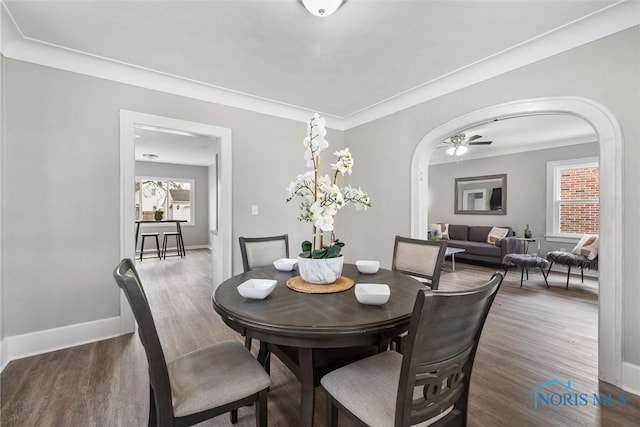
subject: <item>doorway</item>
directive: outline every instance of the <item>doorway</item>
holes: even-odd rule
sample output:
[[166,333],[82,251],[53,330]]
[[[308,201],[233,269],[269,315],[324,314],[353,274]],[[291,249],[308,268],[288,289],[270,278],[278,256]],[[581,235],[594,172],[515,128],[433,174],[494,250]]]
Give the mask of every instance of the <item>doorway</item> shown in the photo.
[[[136,128],[145,127],[168,129],[215,138],[219,141],[219,151],[213,172],[216,176],[217,186],[216,190],[217,204],[216,227],[211,230],[211,246],[213,253],[213,278],[212,289],[231,275],[232,263],[232,136],[231,129],[148,114],[121,110],[120,115],[120,191],[121,195],[120,210],[120,258],[135,258],[134,182],[135,178],[135,138]],[[121,335],[135,331],[135,320],[124,295],[121,293],[120,303]]]
[[434,129],[422,138],[413,155],[411,171],[411,234],[417,238],[426,238],[429,224],[428,171],[430,160],[437,146],[448,137],[464,130],[493,120],[528,115],[553,114],[564,114],[583,119],[594,128],[598,136],[600,148],[600,241],[599,274],[607,279],[600,282],[599,304],[598,375],[600,379],[617,386],[621,386],[622,374],[622,262],[622,216],[622,138],[620,128],[614,116],[603,106],[594,101],[579,97],[548,97],[516,101],[489,107],[458,117]]

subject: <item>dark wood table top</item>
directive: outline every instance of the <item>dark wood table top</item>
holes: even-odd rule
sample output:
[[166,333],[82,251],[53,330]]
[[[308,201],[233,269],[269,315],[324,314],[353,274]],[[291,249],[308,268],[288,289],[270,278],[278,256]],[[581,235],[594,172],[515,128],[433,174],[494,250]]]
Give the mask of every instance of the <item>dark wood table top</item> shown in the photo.
[[[357,283],[383,283],[389,285],[392,294],[386,304],[378,306],[360,304],[355,297],[355,286],[346,291],[328,294],[305,294],[290,289],[285,285],[288,279],[299,274],[296,269],[292,272],[279,272],[273,267],[266,267],[235,276],[225,281],[216,288],[212,297],[214,309],[228,325],[239,332],[255,338],[276,344],[316,348],[345,347],[372,342],[372,335],[395,335],[400,330],[407,329],[417,293],[424,285],[407,275],[384,269],[373,275],[360,274],[354,265],[345,264],[342,275],[351,278]],[[246,299],[239,294],[236,287],[245,281],[253,278],[279,280],[274,291],[264,300]]]

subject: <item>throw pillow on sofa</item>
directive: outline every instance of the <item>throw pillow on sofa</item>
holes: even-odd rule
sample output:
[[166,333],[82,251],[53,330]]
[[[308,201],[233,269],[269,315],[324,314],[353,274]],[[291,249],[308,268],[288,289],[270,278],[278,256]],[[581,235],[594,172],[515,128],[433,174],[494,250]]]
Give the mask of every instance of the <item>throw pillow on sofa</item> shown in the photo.
[[576,246],[572,251],[573,254],[585,256],[587,259],[592,260],[596,258],[598,254],[599,235],[590,235],[588,234],[583,236]]
[[435,224],[431,224],[430,226],[430,230],[438,237],[439,237],[444,240],[450,240],[448,230],[449,224],[445,223],[437,223]]
[[505,238],[509,230],[505,228],[493,227],[489,233],[487,239],[487,243],[489,243],[493,245],[495,245],[497,241],[502,239]]

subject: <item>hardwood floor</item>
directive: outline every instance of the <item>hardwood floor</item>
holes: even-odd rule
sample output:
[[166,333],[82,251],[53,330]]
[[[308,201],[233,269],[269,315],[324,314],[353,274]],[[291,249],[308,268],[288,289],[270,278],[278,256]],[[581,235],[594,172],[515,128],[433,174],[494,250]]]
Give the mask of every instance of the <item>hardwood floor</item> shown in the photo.
[[[580,284],[579,277],[572,277],[570,289],[565,289],[565,275],[552,273],[549,279],[551,288],[547,289],[540,274],[532,272],[520,289],[520,272],[511,271],[504,282],[487,320],[475,362],[470,393],[469,426],[640,426],[640,398],[597,380],[597,282],[585,277],[585,284]],[[0,424],[4,427],[47,426],[143,426],[147,424],[148,404],[147,365],[143,350],[136,335],[121,337],[14,361],[7,366],[1,376],[1,402]],[[186,259],[173,258],[162,261],[147,259],[137,265],[150,300],[166,357],[170,359],[209,343],[229,339],[243,340],[223,324],[211,307],[211,253],[206,250],[189,251]],[[272,383],[268,404],[269,426],[298,426],[300,385],[291,373],[275,358],[271,371]],[[535,409],[533,388],[551,379],[565,383],[569,379],[576,393],[586,393],[591,401],[585,406],[545,406]],[[462,289],[480,284],[490,277],[492,269],[456,262],[456,272],[451,272],[448,262],[441,277],[440,289]],[[624,407],[593,406],[591,395],[623,393],[627,401]],[[317,389],[315,426],[324,426],[324,394]],[[253,407],[240,408],[238,426],[254,426]],[[201,426],[230,426],[229,417],[225,415],[201,424]],[[346,418],[340,417],[339,426],[353,426]],[[548,391],[563,393],[562,389],[551,386]]]

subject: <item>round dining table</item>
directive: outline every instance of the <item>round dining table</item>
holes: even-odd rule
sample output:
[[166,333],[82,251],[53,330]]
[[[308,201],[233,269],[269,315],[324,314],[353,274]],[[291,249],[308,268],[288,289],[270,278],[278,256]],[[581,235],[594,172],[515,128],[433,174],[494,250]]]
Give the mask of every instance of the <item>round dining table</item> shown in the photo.
[[[391,292],[389,300],[384,305],[365,305],[358,302],[354,293],[355,286],[345,291],[333,293],[303,293],[288,288],[286,283],[291,278],[298,275],[297,271],[281,272],[270,266],[237,275],[221,283],[215,290],[212,297],[213,307],[227,325],[241,334],[260,341],[259,361],[269,369],[269,354],[274,354],[288,367],[301,383],[301,426],[313,426],[314,390],[325,373],[366,356],[385,350],[392,338],[408,330],[411,315],[418,291],[426,289],[423,283],[407,275],[382,268],[375,274],[360,274],[353,264],[345,264],[342,275],[358,283],[388,284]],[[277,285],[270,295],[263,300],[243,298],[236,288],[249,279],[277,279]]]

